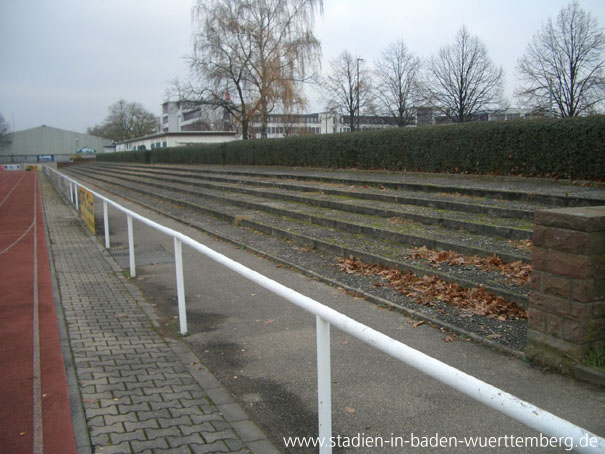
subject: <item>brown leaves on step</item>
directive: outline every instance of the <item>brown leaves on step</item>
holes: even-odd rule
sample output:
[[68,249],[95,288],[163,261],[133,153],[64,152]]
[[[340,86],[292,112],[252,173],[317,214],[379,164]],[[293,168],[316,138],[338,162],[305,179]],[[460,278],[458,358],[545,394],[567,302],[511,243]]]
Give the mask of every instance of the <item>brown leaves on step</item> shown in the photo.
[[415,300],[420,305],[434,305],[438,300],[472,313],[502,320],[527,319],[527,313],[512,302],[507,301],[502,297],[491,294],[483,287],[477,287],[469,289],[464,288],[455,283],[442,280],[435,275],[419,277],[408,271],[404,272],[396,268],[389,268],[385,266],[365,263],[357,258],[339,259],[338,267],[349,274],[372,275],[379,276],[390,287]]
[[525,285],[529,283],[531,269],[531,265],[520,261],[516,261],[511,263],[507,263],[494,254],[492,257],[481,257],[477,255],[467,256],[451,251],[442,250],[438,251],[430,250],[423,246],[414,248],[410,257],[416,259],[420,258],[426,260],[433,266],[437,266],[443,263],[456,266],[468,266],[500,272],[508,277],[514,282],[519,285]]
[[523,239],[525,240],[515,240],[517,241],[509,240],[509,241],[513,246],[515,249],[524,250],[531,250],[532,246],[533,246],[532,241],[528,239]]

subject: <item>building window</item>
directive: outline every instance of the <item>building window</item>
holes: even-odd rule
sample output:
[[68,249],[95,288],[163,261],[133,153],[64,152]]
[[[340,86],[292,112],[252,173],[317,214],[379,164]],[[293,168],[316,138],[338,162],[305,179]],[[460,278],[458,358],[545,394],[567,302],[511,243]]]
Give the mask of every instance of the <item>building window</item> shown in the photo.
[[162,147],[165,148],[167,147],[167,142],[165,141],[163,142],[162,143]]

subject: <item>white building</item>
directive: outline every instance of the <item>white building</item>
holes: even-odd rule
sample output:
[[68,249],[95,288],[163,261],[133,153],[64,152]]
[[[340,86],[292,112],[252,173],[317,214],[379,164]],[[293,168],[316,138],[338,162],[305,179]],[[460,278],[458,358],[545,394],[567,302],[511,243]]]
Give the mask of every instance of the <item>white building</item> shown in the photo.
[[159,133],[138,138],[123,141],[115,143],[115,151],[153,150],[159,148],[175,147],[203,143],[219,143],[232,141],[237,139],[237,133],[234,131],[193,131],[189,132],[175,132]]
[[[162,115],[159,119],[158,130],[167,133],[191,131],[202,131],[212,129],[221,129],[225,131],[235,131],[235,122],[228,112],[211,115],[209,110],[195,103],[187,101],[169,101],[162,104]],[[272,113],[267,116],[267,138],[278,138],[295,135],[341,133],[350,131],[350,117],[334,112],[324,112],[305,114],[282,114]],[[362,115],[353,119],[355,125],[359,125],[361,130],[373,130],[396,127],[396,120],[391,116]],[[432,124],[442,124],[452,122],[435,108],[427,107],[417,107],[411,127]],[[526,113],[518,109],[507,109],[506,111],[490,112],[481,112],[474,115],[474,121],[499,121],[523,118]],[[250,138],[261,138],[261,123],[260,114],[256,114],[250,122],[248,129]]]

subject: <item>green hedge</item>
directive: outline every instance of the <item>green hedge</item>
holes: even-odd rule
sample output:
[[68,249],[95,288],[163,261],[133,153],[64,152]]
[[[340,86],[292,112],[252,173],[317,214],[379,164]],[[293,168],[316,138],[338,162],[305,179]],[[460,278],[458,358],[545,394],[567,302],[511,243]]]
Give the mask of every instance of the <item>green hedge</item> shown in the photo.
[[287,166],[339,168],[379,169],[436,172],[533,176],[596,180],[605,180],[605,115],[576,118],[482,122],[414,128],[392,129],[368,132],[302,136],[273,139],[240,141],[218,144],[210,144],[135,152],[99,155],[100,160],[235,165]]

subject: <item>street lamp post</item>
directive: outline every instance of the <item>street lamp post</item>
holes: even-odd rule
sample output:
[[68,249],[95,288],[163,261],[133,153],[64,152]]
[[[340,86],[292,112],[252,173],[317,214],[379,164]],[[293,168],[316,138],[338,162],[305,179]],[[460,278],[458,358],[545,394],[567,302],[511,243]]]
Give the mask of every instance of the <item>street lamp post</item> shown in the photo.
[[357,88],[356,92],[357,100],[357,127],[359,131],[360,129],[360,89],[359,68],[359,63],[360,61],[364,61],[365,60],[361,58],[357,58],[356,62],[357,64]]

